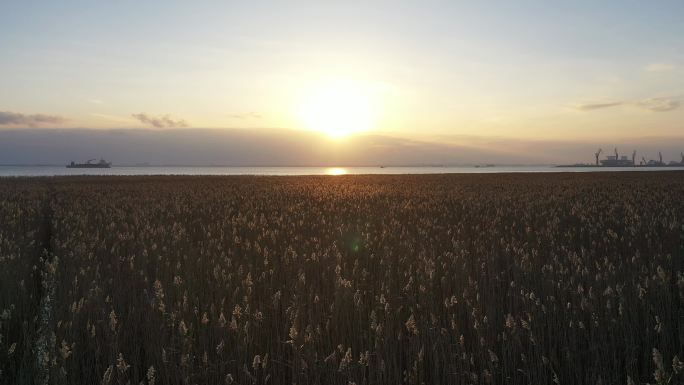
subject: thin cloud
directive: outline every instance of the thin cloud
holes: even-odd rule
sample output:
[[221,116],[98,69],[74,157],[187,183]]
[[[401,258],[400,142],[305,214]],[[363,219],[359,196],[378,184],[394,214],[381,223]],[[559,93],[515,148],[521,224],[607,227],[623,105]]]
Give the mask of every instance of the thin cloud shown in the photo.
[[617,102],[595,103],[584,103],[576,105],[575,108],[579,110],[586,111],[613,107],[623,105],[624,103],[625,102]]
[[641,101],[634,102],[633,105],[645,109],[652,111],[659,112],[670,111],[676,109],[681,105],[680,101],[674,99],[660,98],[654,98],[650,99],[646,99]]
[[36,114],[27,114],[5,111],[0,111],[0,126],[22,126],[35,127],[45,125],[59,124],[68,121],[64,118],[56,115]]
[[634,107],[655,112],[664,112],[674,110],[681,106],[681,102],[676,98],[650,98],[636,101],[620,101],[597,103],[582,103],[574,106],[575,109],[582,111],[588,111],[615,107],[620,106]]
[[111,122],[124,123],[128,125],[132,124],[132,120],[130,117],[124,116],[120,116],[93,112],[88,114],[88,115],[102,119]]
[[259,113],[255,112],[248,112],[244,113],[240,113],[230,114],[227,116],[232,119],[259,119],[263,117],[263,115]]
[[645,71],[648,72],[666,72],[674,70],[676,67],[675,65],[668,63],[651,63],[645,67]]
[[154,116],[144,113],[140,113],[136,114],[132,114],[131,116],[139,121],[144,124],[152,126],[156,128],[180,128],[189,127],[186,121],[182,119],[173,119],[168,115]]

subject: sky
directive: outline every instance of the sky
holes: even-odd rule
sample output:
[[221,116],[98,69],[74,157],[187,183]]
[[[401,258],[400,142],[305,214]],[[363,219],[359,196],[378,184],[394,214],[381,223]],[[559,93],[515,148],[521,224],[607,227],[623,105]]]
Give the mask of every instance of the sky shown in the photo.
[[[412,1],[144,1],[28,1],[0,2],[0,151],[0,163],[57,162],[104,153],[116,162],[301,164],[311,165],[341,162],[350,164],[379,163],[413,164],[498,162],[505,163],[591,162],[596,147],[634,149],[653,159],[659,151],[677,161],[684,146],[684,2],[678,1]],[[143,134],[146,146],[135,153],[130,150]],[[70,145],[79,141],[89,144],[93,150]]]

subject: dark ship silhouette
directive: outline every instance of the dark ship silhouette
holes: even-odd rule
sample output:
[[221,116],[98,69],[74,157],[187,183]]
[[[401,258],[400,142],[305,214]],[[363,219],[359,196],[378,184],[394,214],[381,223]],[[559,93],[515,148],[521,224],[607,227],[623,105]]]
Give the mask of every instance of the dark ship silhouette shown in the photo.
[[91,159],[84,163],[75,163],[74,161],[70,161],[72,162],[65,167],[70,168],[111,168],[111,164],[110,162],[106,162],[104,159],[100,159],[100,161],[96,163],[91,163],[96,159]]

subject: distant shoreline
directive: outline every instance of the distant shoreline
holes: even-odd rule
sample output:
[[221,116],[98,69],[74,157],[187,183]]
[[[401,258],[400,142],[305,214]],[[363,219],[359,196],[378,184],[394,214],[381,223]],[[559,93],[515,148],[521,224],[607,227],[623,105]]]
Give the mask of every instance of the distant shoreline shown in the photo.
[[[242,165],[216,164],[119,164],[113,163],[112,167],[140,168],[159,167],[206,167],[229,168],[314,168],[335,167],[358,168],[454,168],[480,168],[503,167],[561,167],[561,165],[551,164],[499,164],[495,165],[489,164],[450,164],[446,165],[436,164],[419,164],[415,165],[411,164],[403,165],[340,165],[336,164],[330,165]],[[67,164],[0,164],[0,167],[65,167]]]
[[342,167],[286,167],[282,166],[272,167],[218,166],[114,166],[110,168],[68,168],[64,166],[54,166],[0,166],[0,177],[42,177],[90,175],[95,176],[143,176],[166,175],[207,176],[219,176],[244,175],[267,176],[348,175],[422,175],[431,174],[435,175],[458,174],[517,174],[580,173],[613,173],[638,172],[645,173],[669,171],[684,171],[684,167],[678,166],[646,167],[613,167],[597,166],[583,167],[579,166],[571,167],[543,166],[497,166],[487,167],[465,166],[446,166],[440,167],[430,166]]

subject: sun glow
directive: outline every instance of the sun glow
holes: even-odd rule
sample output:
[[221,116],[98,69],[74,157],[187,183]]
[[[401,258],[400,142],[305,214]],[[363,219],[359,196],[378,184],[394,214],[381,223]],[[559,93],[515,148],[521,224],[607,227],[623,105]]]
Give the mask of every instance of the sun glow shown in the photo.
[[371,129],[376,119],[377,109],[376,96],[372,86],[355,81],[344,79],[336,79],[315,84],[302,96],[298,110],[299,118],[308,129],[326,134],[332,138],[342,138],[354,133],[363,132]]
[[346,169],[342,168],[334,167],[333,168],[329,168],[326,170],[326,174],[331,176],[344,175],[347,173]]

